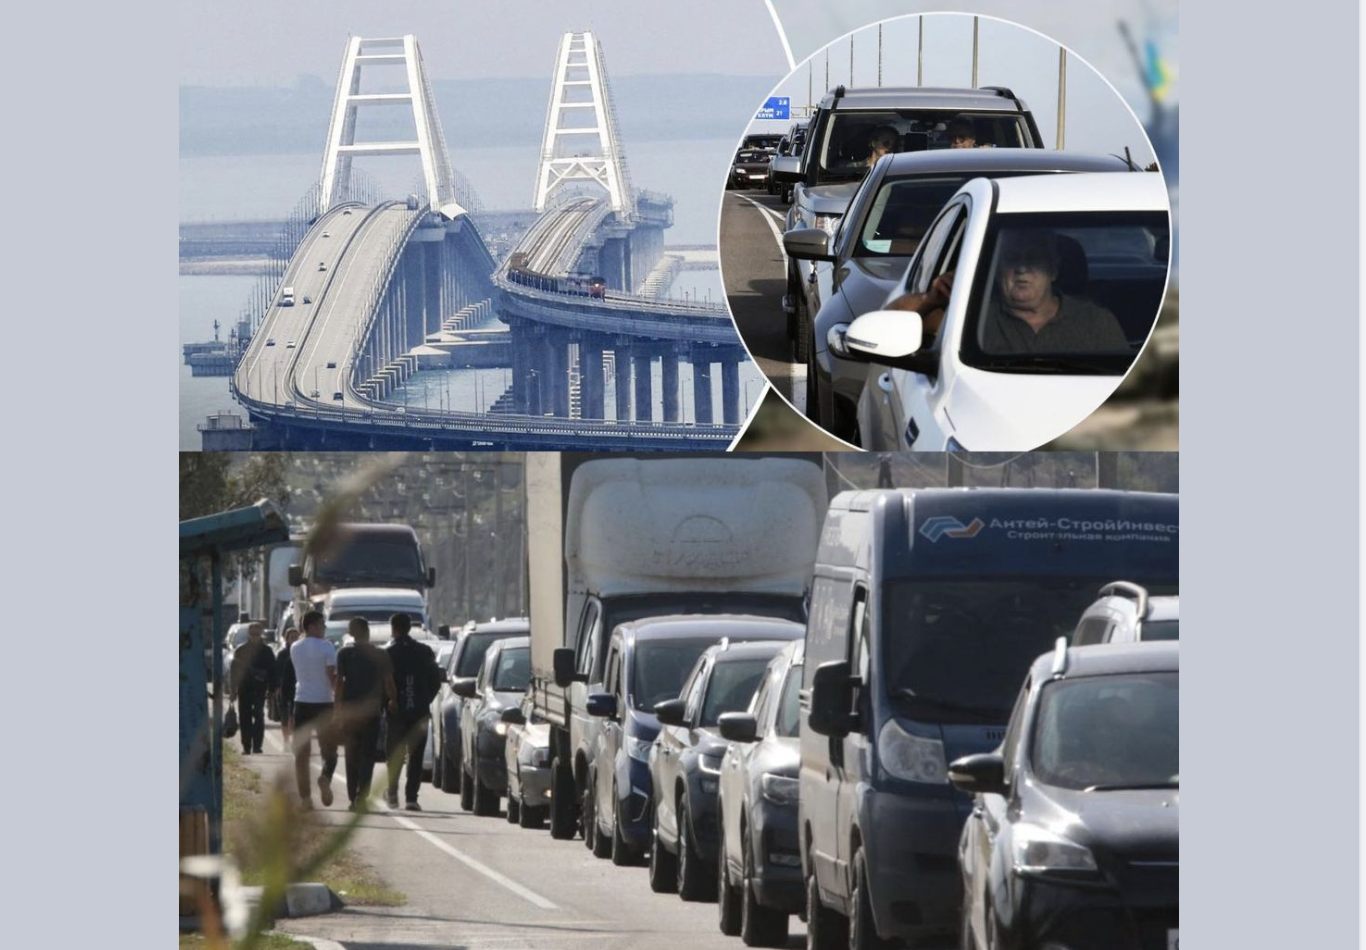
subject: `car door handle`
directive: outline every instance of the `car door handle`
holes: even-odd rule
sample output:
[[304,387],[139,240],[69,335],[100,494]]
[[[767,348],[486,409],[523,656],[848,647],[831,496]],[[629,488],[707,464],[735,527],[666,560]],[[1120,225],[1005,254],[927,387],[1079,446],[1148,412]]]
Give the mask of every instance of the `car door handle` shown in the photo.
[[889,373],[885,373],[880,375],[877,381],[878,386],[882,391],[890,393],[892,390],[892,381]]

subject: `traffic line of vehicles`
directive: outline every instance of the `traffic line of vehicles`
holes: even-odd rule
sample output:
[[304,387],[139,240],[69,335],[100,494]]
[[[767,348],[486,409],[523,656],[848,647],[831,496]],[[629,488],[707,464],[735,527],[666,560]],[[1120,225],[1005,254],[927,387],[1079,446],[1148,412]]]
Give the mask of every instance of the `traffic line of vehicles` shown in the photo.
[[442,722],[437,783],[477,814],[494,815],[505,796],[507,820],[572,839],[619,865],[647,865],[651,889],[718,904],[718,927],[751,946],[785,945],[794,914],[804,919],[810,948],[961,945],[967,947],[1172,947],[1179,940],[1179,790],[1178,499],[1175,495],[1095,490],[852,490],[828,499],[821,467],[799,458],[608,459],[546,454],[526,458],[531,617],[463,628],[447,660],[449,683],[432,714]]
[[[837,89],[827,94],[811,117],[799,153],[774,157],[768,175],[777,187],[793,189],[783,242],[789,264],[783,307],[793,360],[806,365],[806,413],[826,430],[848,442],[877,450],[1029,450],[1059,436],[1091,413],[1118,385],[1152,333],[1165,291],[1171,252],[1169,202],[1161,175],[1145,173],[1128,155],[1087,155],[1045,149],[1029,107],[1006,87]],[[1056,313],[1047,328],[1028,326],[1019,313]]]

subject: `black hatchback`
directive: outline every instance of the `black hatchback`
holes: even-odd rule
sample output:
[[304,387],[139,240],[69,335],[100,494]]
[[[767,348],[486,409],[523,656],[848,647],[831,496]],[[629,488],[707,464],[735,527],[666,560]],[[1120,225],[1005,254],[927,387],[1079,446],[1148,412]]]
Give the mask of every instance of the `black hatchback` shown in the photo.
[[1120,950],[1165,950],[1179,945],[1179,644],[1174,642],[1070,648],[1061,640],[1056,651],[1035,661],[1021,691],[1000,751],[961,758],[949,765],[949,778],[958,789],[976,793],[975,808],[961,835],[959,861],[964,883],[962,947],[998,950],[1042,946],[1063,948],[1104,947]]

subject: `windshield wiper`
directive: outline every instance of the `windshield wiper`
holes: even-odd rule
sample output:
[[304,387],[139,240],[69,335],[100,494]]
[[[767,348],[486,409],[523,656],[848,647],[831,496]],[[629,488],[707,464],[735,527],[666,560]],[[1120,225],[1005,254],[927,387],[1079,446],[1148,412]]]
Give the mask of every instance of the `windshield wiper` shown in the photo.
[[982,718],[987,723],[994,723],[1000,721],[1003,717],[998,710],[939,698],[923,696],[908,688],[903,687],[896,690],[896,695],[903,699],[919,705],[932,707],[941,711],[966,714]]
[[1089,792],[1101,791],[1134,790],[1179,789],[1179,782],[1158,782],[1160,783],[1106,784],[1098,784],[1085,787],[1082,791]]
[[1122,368],[1117,370],[1111,363],[1047,356],[1014,355],[1009,358],[989,359],[976,364],[977,368],[1022,373],[1029,372],[1086,375],[1119,375],[1123,372]]

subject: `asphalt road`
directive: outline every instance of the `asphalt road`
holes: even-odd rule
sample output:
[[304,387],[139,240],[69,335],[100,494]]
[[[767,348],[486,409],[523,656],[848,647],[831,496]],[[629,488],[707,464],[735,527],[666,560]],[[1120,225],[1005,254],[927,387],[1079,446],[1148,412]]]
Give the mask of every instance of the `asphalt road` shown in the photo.
[[[338,941],[349,950],[423,950],[454,947],[485,950],[743,950],[739,939],[724,937],[717,928],[715,903],[684,903],[676,896],[651,893],[645,867],[614,867],[609,860],[594,858],[580,840],[556,841],[544,830],[523,830],[499,817],[476,817],[460,810],[458,798],[424,783],[419,798],[423,813],[381,811],[365,819],[351,846],[409,901],[400,908],[348,908],[326,916],[280,921],[277,929]],[[280,769],[292,777],[292,758],[283,753],[278,726],[268,723],[265,755],[242,760],[270,776]],[[333,807],[315,812],[339,822],[346,817],[343,769],[339,766]],[[804,947],[804,927],[794,917],[789,946]],[[383,787],[384,766],[376,769],[376,787]]]

